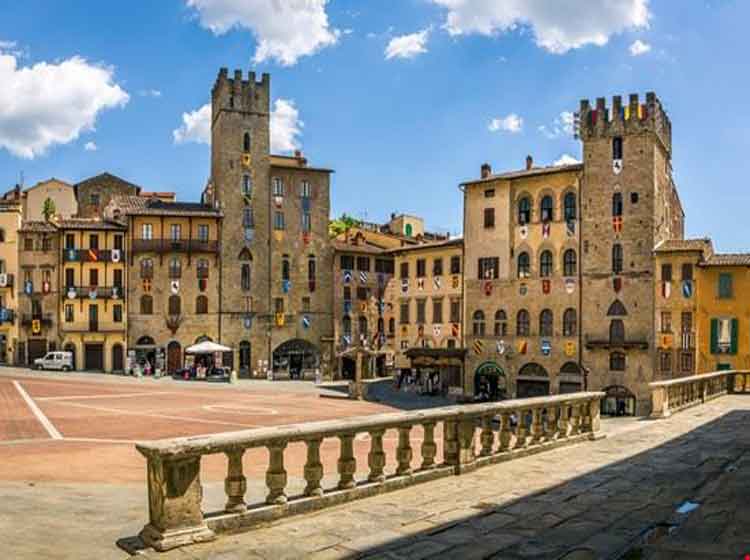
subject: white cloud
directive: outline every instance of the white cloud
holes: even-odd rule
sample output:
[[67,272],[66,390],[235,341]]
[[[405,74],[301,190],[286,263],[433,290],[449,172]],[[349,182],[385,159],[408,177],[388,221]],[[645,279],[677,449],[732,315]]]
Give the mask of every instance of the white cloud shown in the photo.
[[639,56],[647,53],[652,49],[651,45],[642,41],[639,39],[630,44],[629,51],[632,56]]
[[538,127],[539,131],[549,139],[554,139],[563,136],[572,136],[574,133],[574,115],[572,112],[564,111],[557,117],[556,117],[550,126],[542,125]]
[[427,52],[426,45],[430,32],[429,28],[422,31],[392,38],[385,49],[385,58],[388,60],[395,58],[410,59]]
[[[299,112],[293,100],[277,99],[274,103],[274,107],[271,113],[270,124],[270,139],[272,152],[289,152],[300,148],[301,144],[299,140],[304,124],[299,117]],[[173,139],[176,144],[193,143],[210,144],[211,136],[211,105],[207,104],[194,111],[182,115],[182,125],[173,131]]]
[[569,165],[581,163],[581,161],[574,157],[569,154],[564,154],[553,163],[554,166]]
[[495,132],[502,131],[512,133],[517,133],[521,131],[523,127],[523,118],[514,113],[511,113],[506,116],[499,118],[495,118],[491,120],[488,126],[488,130],[491,132]]
[[284,66],[294,65],[300,57],[311,55],[323,48],[333,45],[338,41],[339,31],[330,27],[325,8],[328,0],[186,0],[187,5],[196,10],[201,25],[217,35],[222,35],[235,28],[249,29],[257,39],[257,46],[253,61],[258,63],[274,59]]
[[448,12],[444,26],[451,35],[479,34],[488,36],[530,27],[538,46],[552,53],[559,54],[588,45],[604,46],[611,36],[628,30],[648,27],[650,13],[648,8],[649,0],[567,0],[562,7],[559,2],[548,0],[431,0],[436,4],[446,8]]
[[152,89],[146,89],[148,90],[143,90],[139,91],[139,95],[143,97],[149,97],[158,98],[162,96],[162,92],[160,90]]
[[182,118],[183,123],[178,129],[173,130],[173,138],[175,143],[179,144],[191,142],[209,144],[211,135],[211,104],[206,104],[196,110],[189,113],[183,113]]
[[32,66],[19,67],[17,57],[13,54],[0,52],[0,146],[16,156],[27,159],[32,159],[45,153],[51,147],[58,144],[66,144],[77,139],[82,132],[94,129],[98,115],[106,109],[125,106],[129,99],[128,94],[113,81],[114,72],[113,68],[89,63],[84,59],[76,56],[57,63],[40,62]]
[[95,142],[91,141],[88,141],[84,146],[84,150],[87,151],[97,151],[98,148]]

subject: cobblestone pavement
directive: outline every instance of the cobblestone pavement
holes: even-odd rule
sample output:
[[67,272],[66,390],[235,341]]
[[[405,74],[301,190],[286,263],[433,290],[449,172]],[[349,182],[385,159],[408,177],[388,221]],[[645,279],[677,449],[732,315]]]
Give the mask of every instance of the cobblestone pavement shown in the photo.
[[728,396],[661,421],[605,421],[606,439],[556,450],[481,469],[467,475],[440,480],[304,516],[289,518],[249,532],[219,537],[218,541],[161,554],[149,553],[148,557],[164,560],[183,559],[385,558],[394,559],[444,558],[481,559],[561,558],[574,559],[623,558],[738,559],[750,551],[750,397]]

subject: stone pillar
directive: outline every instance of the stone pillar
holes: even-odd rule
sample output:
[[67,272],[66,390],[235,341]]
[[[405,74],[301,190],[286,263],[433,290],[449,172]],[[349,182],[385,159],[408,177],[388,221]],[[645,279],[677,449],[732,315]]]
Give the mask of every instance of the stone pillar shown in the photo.
[[245,499],[245,495],[247,488],[246,478],[244,477],[242,460],[244,453],[243,449],[230,451],[226,453],[228,464],[227,476],[225,480],[225,492],[228,498],[227,502],[225,506],[225,511],[231,513],[241,513],[247,510]]
[[384,471],[386,460],[386,456],[383,447],[383,442],[384,430],[375,430],[370,432],[371,444],[371,448],[368,457],[368,463],[370,470],[368,481],[381,483],[385,481],[386,477]]
[[435,458],[437,451],[437,446],[434,439],[434,433],[435,423],[430,422],[423,425],[424,435],[421,447],[422,461],[421,470],[427,470],[433,468],[435,465]]
[[353,449],[353,443],[355,434],[343,434],[339,436],[340,444],[340,457],[337,464],[340,480],[338,486],[341,490],[354,488],[356,484],[354,477],[356,470],[356,461]]
[[403,476],[410,475],[412,471],[411,466],[411,462],[413,455],[412,449],[410,443],[410,436],[411,426],[406,426],[398,427],[399,439],[398,437],[397,458],[397,465],[396,474]]
[[589,402],[589,408],[590,430],[594,435],[601,430],[601,401],[599,398],[595,398]]
[[321,486],[321,482],[323,475],[323,466],[320,460],[320,446],[323,440],[319,438],[306,441],[307,449],[307,457],[304,469],[304,476],[307,484],[304,493],[307,496],[323,496],[323,491]]
[[651,387],[652,406],[651,417],[654,418],[665,418],[670,416],[670,407],[668,387],[663,386]]
[[543,425],[541,417],[542,408],[534,408],[532,411],[531,438],[531,444],[536,444],[540,442],[543,436]]
[[492,425],[493,415],[489,415],[482,417],[482,429],[480,437],[481,447],[480,456],[492,456],[495,436]]
[[499,436],[499,452],[505,452],[509,451],[512,433],[510,427],[510,414],[504,411],[501,415],[501,424]]
[[202,495],[202,488],[200,480],[200,455],[176,459],[164,459],[155,455],[147,455],[147,461],[148,496],[150,521],[139,534],[145,544],[159,551],[164,551],[184,545],[212,540],[215,536],[205,523],[201,507]]
[[546,409],[547,411],[547,421],[544,427],[544,437],[545,441],[553,441],[557,438],[558,411],[558,407],[554,406],[551,406]]
[[269,455],[269,466],[266,475],[266,483],[269,490],[266,500],[267,504],[281,505],[287,503],[287,498],[285,493],[285,489],[287,482],[287,474],[284,465],[284,452],[287,442],[278,442],[268,445]]

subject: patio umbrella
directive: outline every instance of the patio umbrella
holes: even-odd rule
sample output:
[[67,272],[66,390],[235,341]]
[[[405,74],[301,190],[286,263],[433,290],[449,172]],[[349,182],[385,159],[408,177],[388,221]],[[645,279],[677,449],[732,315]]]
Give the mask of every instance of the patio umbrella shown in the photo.
[[232,350],[231,348],[209,341],[205,341],[191,346],[184,351],[188,354],[212,354],[218,352],[228,352]]

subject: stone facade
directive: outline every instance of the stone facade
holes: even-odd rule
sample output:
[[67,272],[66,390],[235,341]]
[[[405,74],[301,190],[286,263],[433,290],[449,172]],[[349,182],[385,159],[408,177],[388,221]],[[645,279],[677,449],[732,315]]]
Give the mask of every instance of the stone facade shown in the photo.
[[109,173],[103,173],[97,176],[87,179],[74,185],[78,209],[77,216],[84,218],[94,218],[102,215],[103,210],[107,206],[114,196],[133,195],[138,195],[142,188]]
[[62,218],[70,218],[77,215],[78,209],[78,205],[76,197],[75,188],[66,182],[55,179],[51,179],[39,183],[23,192],[23,219],[29,221],[40,221],[45,220],[42,211],[44,206],[44,202],[49,199],[54,203],[56,215]]

